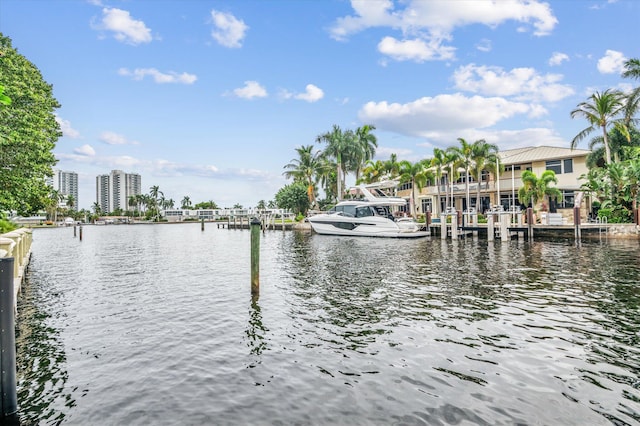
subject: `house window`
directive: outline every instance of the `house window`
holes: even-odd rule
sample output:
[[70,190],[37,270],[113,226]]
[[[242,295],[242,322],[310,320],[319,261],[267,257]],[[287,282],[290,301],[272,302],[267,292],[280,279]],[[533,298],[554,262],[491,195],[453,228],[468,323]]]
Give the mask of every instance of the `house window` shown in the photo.
[[430,199],[422,199],[421,202],[421,209],[423,213],[426,213],[427,211],[431,212],[432,210],[432,200]]
[[549,160],[551,161],[546,161],[546,170],[551,170],[555,172],[555,174],[562,174],[562,164],[560,160]]
[[573,208],[575,204],[575,196],[574,191],[570,191],[564,190],[562,193],[563,197],[562,201],[558,203],[558,208]]
[[573,160],[571,159],[565,159],[563,163],[564,167],[564,173],[572,173],[573,171]]
[[573,159],[565,159],[563,160],[552,160],[546,161],[546,170],[553,170],[556,174],[569,173],[573,173]]

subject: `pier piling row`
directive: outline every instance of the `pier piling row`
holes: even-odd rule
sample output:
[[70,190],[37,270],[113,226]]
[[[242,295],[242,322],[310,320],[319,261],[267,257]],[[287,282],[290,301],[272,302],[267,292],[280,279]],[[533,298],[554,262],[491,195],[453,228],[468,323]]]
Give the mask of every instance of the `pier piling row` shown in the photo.
[[31,230],[22,228],[0,236],[0,409],[0,419],[7,419],[15,416],[17,412],[16,354],[15,337],[15,319],[17,312],[17,297],[29,261],[31,250],[32,234]]

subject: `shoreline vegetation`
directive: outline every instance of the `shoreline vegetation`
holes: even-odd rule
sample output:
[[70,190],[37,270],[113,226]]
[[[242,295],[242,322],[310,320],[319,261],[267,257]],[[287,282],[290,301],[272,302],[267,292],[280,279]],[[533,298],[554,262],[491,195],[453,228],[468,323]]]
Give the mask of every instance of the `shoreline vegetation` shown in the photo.
[[[453,189],[456,182],[463,182],[466,188],[466,206],[482,213],[486,206],[482,203],[478,184],[474,207],[469,194],[470,181],[481,182],[483,176],[498,180],[507,166],[500,161],[498,145],[484,139],[469,142],[460,136],[452,146],[434,147],[432,156],[414,162],[398,159],[394,152],[387,161],[376,160],[378,140],[375,123],[364,123],[355,129],[343,129],[335,123],[329,131],[319,134],[314,141],[321,149],[311,144],[296,148],[297,157],[284,166],[283,176],[293,181],[281,188],[270,202],[259,200],[256,209],[277,208],[292,212],[299,219],[304,218],[311,209],[325,210],[347,196],[346,176],[355,176],[355,184],[392,180],[410,190],[406,212],[418,220],[417,197],[426,184],[446,187],[447,191],[442,195],[439,190],[432,212],[436,215],[447,209],[463,206],[454,200]],[[62,133],[54,111],[63,106],[54,98],[53,87],[44,80],[37,67],[13,47],[10,38],[0,34],[3,57],[0,68],[0,126],[12,129],[6,143],[12,149],[3,151],[5,163],[17,165],[0,170],[0,220],[18,215],[26,216],[45,211],[48,219],[56,224],[59,213],[76,221],[94,221],[106,214],[118,216],[126,214],[160,222],[164,213],[178,204],[184,209],[218,208],[213,200],[193,204],[188,194],[179,203],[165,195],[156,184],[151,186],[148,194],[130,194],[121,202],[93,202],[92,211],[79,209],[73,195],[56,190],[44,178],[53,176],[53,168],[57,162],[53,152],[56,143]],[[589,137],[588,173],[579,177],[580,191],[598,203],[598,217],[609,223],[639,223],[638,202],[640,195],[640,137],[638,112],[640,107],[640,88],[630,85],[628,90],[608,89],[595,92],[569,112],[570,117],[583,119],[589,124],[570,141],[571,150]],[[534,209],[534,213],[545,210],[551,200],[561,200],[554,171],[549,168],[539,176],[527,171],[522,173],[517,201]],[[632,58],[625,60],[621,77],[640,81],[640,59]],[[499,205],[501,201],[499,194],[488,203]],[[26,85],[32,88],[28,93],[18,89]],[[243,209],[239,203],[232,208]],[[20,68],[30,72],[17,72]]]

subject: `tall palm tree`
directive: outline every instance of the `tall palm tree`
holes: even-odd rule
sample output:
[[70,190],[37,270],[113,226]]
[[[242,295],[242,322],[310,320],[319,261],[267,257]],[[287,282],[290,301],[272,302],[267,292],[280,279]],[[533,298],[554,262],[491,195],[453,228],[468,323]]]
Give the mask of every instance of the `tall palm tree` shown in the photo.
[[471,159],[473,164],[472,175],[477,182],[476,191],[476,209],[479,213],[482,206],[481,205],[480,201],[482,174],[485,171],[490,171],[495,167],[498,151],[497,145],[488,143],[483,138],[474,142],[472,146],[472,154]]
[[314,151],[314,145],[307,145],[295,149],[298,154],[298,158],[294,159],[288,164],[283,167],[287,169],[283,174],[288,178],[293,178],[294,182],[303,182],[307,187],[307,193],[311,207],[316,204],[316,186],[318,179],[326,165],[321,158],[321,152]]
[[102,214],[101,206],[100,205],[98,202],[94,202],[92,205],[92,210],[93,210],[95,215],[98,216],[101,214]]
[[417,199],[416,192],[416,188],[419,193],[429,180],[433,179],[434,175],[429,169],[431,162],[430,158],[413,163],[405,160],[400,162],[400,183],[410,182],[411,186],[410,205],[412,218],[417,219],[417,207],[416,203]]
[[353,132],[348,131],[344,132],[338,125],[333,125],[332,130],[318,136],[315,141],[320,142],[328,144],[323,153],[327,158],[335,160],[337,181],[336,197],[338,201],[342,198],[344,182],[350,152],[348,151],[352,148]]
[[353,170],[356,176],[356,180],[359,179],[361,171],[365,164],[375,156],[377,145],[377,138],[372,132],[376,127],[372,125],[365,125],[356,129],[354,141],[355,145],[353,149],[352,162]]
[[128,197],[128,201],[127,202],[128,206],[134,209],[135,212],[137,209],[138,204],[138,200],[136,195],[132,195]]
[[451,197],[450,204],[451,207],[455,207],[453,192],[453,184],[459,177],[459,169],[461,165],[461,160],[458,152],[454,147],[450,147],[445,150],[444,162],[445,160],[445,169],[447,173],[447,184],[448,188],[447,193],[451,192],[450,197]]
[[470,207],[469,181],[470,171],[472,166],[473,150],[473,144],[469,143],[463,138],[457,138],[458,142],[460,143],[460,147],[451,147],[451,151],[455,152],[457,154],[459,161],[459,165],[464,168],[465,172],[465,185],[466,201],[466,205],[467,211]]
[[189,196],[184,196],[181,202],[181,208],[184,209],[188,209],[193,205]]
[[623,112],[625,106],[623,93],[616,90],[608,89],[601,93],[597,92],[590,96],[588,100],[579,104],[571,113],[571,118],[580,117],[586,118],[590,125],[575,136],[571,143],[571,149],[575,149],[579,142],[599,127],[602,130],[603,142],[605,150],[605,159],[608,166],[611,162],[611,154],[607,132],[610,125],[614,126],[626,135],[628,132],[622,118],[619,117]]
[[159,190],[159,186],[155,185],[150,187],[150,191],[149,195],[150,197],[147,201],[151,203],[149,207],[154,210],[155,214],[155,221],[159,221],[159,210],[161,203],[164,200],[164,196],[163,192]]
[[75,209],[75,205],[76,201],[73,195],[69,194],[67,197],[66,204],[69,210],[71,210]]
[[390,154],[390,159],[385,162],[385,171],[389,179],[393,179],[399,176],[400,172],[399,171],[400,166],[395,153]]
[[441,199],[441,190],[440,192],[441,182],[446,164],[446,151],[439,148],[434,148],[433,153],[433,158],[431,159],[430,166],[433,168],[435,176],[437,189],[437,193],[436,214],[440,214],[442,209],[441,208],[440,197]]
[[632,58],[627,60],[624,64],[624,70],[622,74],[622,78],[631,78],[640,79],[640,59],[636,58]]
[[523,184],[518,191],[518,197],[521,203],[526,204],[530,202],[534,208],[538,209],[538,204],[543,202],[545,196],[550,198],[554,197],[559,199],[562,198],[562,192],[556,187],[551,185],[551,183],[557,184],[558,180],[553,170],[546,170],[538,177],[536,174],[529,170],[525,170],[522,174],[522,180]]

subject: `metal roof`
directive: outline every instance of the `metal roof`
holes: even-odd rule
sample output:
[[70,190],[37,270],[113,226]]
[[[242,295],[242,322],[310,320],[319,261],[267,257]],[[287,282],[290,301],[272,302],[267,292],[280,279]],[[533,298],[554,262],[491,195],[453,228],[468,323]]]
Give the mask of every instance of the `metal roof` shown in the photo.
[[565,148],[548,146],[540,146],[536,147],[528,147],[501,151],[497,152],[500,159],[503,164],[522,164],[548,160],[579,157],[586,156],[591,152],[590,150]]

